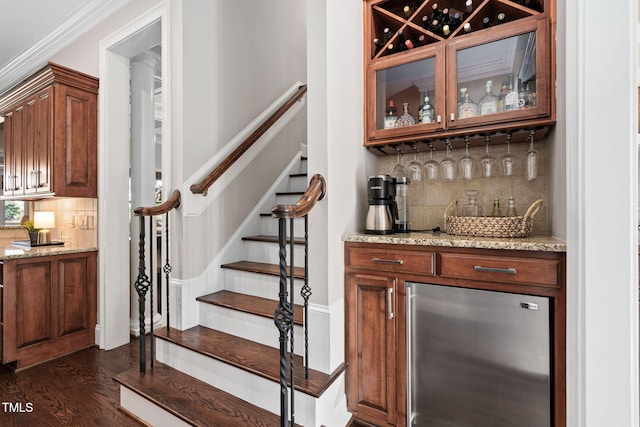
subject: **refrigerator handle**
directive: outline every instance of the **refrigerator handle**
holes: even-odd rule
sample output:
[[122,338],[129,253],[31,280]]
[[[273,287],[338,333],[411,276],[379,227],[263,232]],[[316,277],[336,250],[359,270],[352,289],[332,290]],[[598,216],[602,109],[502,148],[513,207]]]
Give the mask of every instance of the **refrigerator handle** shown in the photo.
[[411,285],[405,285],[406,299],[406,332],[406,353],[405,357],[406,375],[406,423],[407,427],[412,426],[412,377],[411,373],[412,365],[412,339],[413,334],[412,329],[413,327],[412,322],[413,316],[412,297],[411,293],[412,289]]

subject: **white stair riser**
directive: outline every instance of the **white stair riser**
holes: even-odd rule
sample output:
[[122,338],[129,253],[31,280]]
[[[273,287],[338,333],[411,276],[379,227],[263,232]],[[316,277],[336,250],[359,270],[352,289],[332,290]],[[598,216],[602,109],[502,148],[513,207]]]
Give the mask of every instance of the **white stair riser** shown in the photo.
[[153,403],[137,393],[122,385],[120,387],[120,406],[129,412],[150,425],[156,427],[190,427],[190,423],[189,425],[171,413]]
[[[265,275],[230,269],[225,269],[224,273],[225,289],[233,292],[261,297],[275,300],[279,300],[279,277],[275,276]],[[301,305],[303,302],[300,292],[303,284],[303,280],[294,280],[294,302]]]
[[[277,236],[279,232],[279,228],[278,219],[269,217],[260,217],[261,221],[260,229],[263,230],[261,234]],[[298,218],[294,220],[294,237],[304,238],[304,219]],[[290,224],[288,219],[287,221],[287,236],[289,236],[290,230]]]
[[[280,383],[274,382],[180,346],[158,339],[156,347],[156,354],[157,360],[235,396],[257,406],[276,414],[280,412]],[[301,392],[296,392],[295,396],[296,414],[296,424],[311,426],[317,425],[314,420],[316,403],[317,399]]]
[[[270,347],[279,348],[279,332],[274,323],[273,319],[242,312],[224,307],[204,303],[200,303],[200,325],[262,344]],[[303,331],[302,326],[296,325],[294,328],[294,350],[297,355],[304,355],[304,350]]]
[[303,194],[297,194],[295,195],[277,195],[275,200],[275,204],[278,205],[292,205],[296,203],[300,198]]
[[[249,241],[243,241],[244,252],[246,259],[254,262],[258,262],[274,264],[279,264],[279,243]],[[293,261],[294,265],[298,267],[304,267],[304,245],[294,244]],[[286,242],[286,252],[287,264],[290,264],[290,244]]]

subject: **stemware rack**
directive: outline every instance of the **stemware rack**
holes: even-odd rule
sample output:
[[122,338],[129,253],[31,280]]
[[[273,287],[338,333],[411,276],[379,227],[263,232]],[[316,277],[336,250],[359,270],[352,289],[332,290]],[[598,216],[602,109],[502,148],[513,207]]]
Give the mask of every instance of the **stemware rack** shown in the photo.
[[445,150],[448,142],[452,150],[461,149],[465,149],[465,137],[469,136],[469,147],[479,147],[485,145],[485,136],[490,135],[490,146],[505,145],[508,134],[511,134],[511,144],[523,143],[528,142],[533,130],[533,140],[538,141],[543,140],[547,135],[550,130],[550,126],[537,126],[539,127],[510,129],[506,130],[491,132],[482,132],[470,134],[453,135],[445,137],[439,135],[437,138],[403,141],[405,142],[376,146],[368,146],[369,151],[380,156],[403,154],[408,154],[417,150],[420,152],[428,152],[432,147],[438,150]]

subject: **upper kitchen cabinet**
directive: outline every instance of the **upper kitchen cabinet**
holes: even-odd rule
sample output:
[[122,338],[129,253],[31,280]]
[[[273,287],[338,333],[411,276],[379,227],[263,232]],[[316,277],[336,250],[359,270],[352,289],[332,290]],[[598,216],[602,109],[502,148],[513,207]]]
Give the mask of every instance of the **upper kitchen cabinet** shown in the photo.
[[0,115],[5,116],[5,158],[3,192],[4,198],[35,198],[53,195],[67,197],[97,197],[97,103],[98,79],[55,64],[50,63],[31,77],[0,96]]
[[377,148],[399,144],[502,132],[521,132],[526,135],[529,130],[547,127],[555,122],[555,67],[553,41],[554,0],[443,0],[365,0],[365,145]]

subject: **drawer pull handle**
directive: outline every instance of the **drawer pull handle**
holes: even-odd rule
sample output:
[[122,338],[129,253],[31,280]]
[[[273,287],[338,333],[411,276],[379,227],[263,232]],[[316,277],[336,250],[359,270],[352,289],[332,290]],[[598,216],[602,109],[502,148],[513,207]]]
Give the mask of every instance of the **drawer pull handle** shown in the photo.
[[399,260],[383,259],[375,257],[371,259],[372,262],[377,263],[381,263],[394,264],[403,265],[403,260]]
[[392,296],[393,292],[393,288],[387,288],[387,316],[390,320],[394,318],[394,314],[392,305],[393,301],[393,297]]
[[498,268],[484,267],[476,265],[475,267],[474,265],[474,271],[483,272],[492,272],[497,273],[514,274],[514,276],[517,272],[515,268]]

